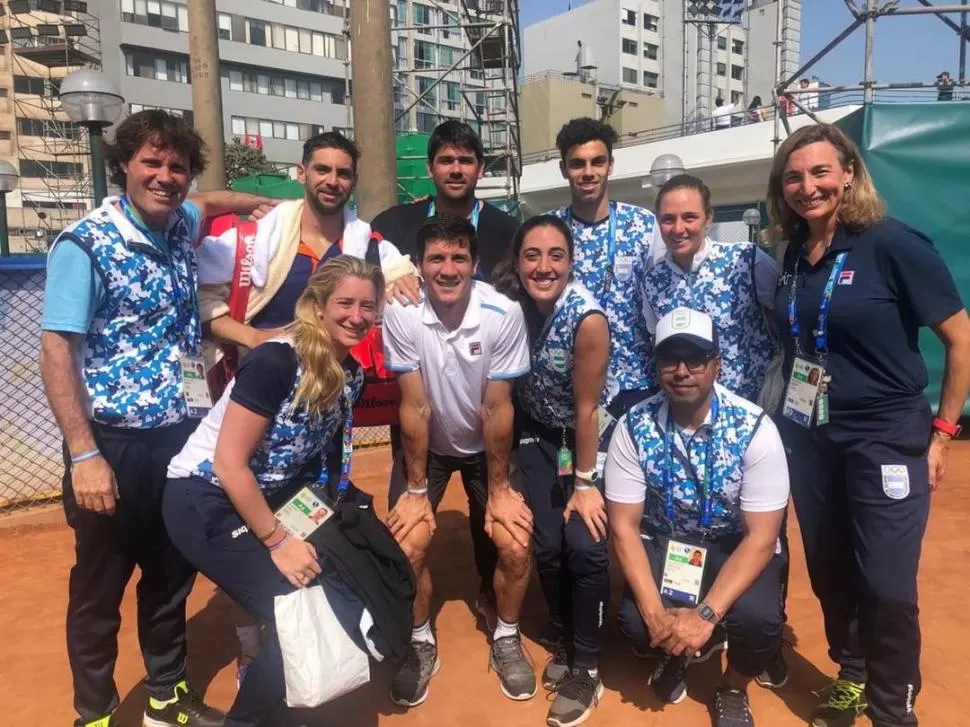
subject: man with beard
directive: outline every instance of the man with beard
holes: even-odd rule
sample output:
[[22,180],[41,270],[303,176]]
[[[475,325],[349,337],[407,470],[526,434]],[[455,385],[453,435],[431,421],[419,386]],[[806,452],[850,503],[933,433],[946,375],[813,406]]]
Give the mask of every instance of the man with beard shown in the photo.
[[[478,265],[474,276],[479,280],[490,281],[495,267],[505,256],[519,227],[519,222],[495,206],[475,197],[476,185],[484,172],[484,148],[481,140],[468,124],[455,120],[448,120],[437,126],[430,135],[428,146],[428,172],[437,189],[434,199],[398,205],[381,212],[372,222],[372,229],[396,244],[401,253],[417,260],[417,232],[430,216],[449,214],[468,219],[475,229],[478,242]],[[476,603],[476,611],[484,618],[487,631],[494,630],[496,622],[495,599],[491,589],[494,566],[493,560],[478,552],[479,537],[473,533],[480,579],[480,594]],[[392,426],[390,430],[395,476],[400,476],[403,465],[400,427]]]
[[689,663],[709,651],[718,623],[726,630],[729,648],[722,686],[714,693],[713,727],[753,727],[746,686],[767,668],[776,652],[782,629],[780,593],[784,563],[778,540],[790,493],[786,454],[776,426],[762,409],[715,383],[721,366],[716,327],[708,314],[679,307],[658,320],[654,359],[661,392],[634,406],[620,420],[610,443],[606,466],[605,493],[613,544],[627,584],[618,614],[621,628],[640,650],[659,648],[663,654],[648,683],[662,702],[676,705],[687,696],[685,674]]
[[[347,206],[356,183],[359,152],[354,143],[337,132],[326,132],[305,141],[302,162],[298,168],[298,178],[305,188],[305,199],[283,202],[258,221],[252,251],[251,286],[243,321],[237,321],[230,316],[228,303],[236,256],[236,230],[205,239],[199,251],[200,308],[203,323],[207,324],[210,337],[218,342],[250,349],[281,334],[283,328],[293,321],[296,303],[313,273],[323,262],[342,253],[380,263],[388,285],[387,296],[418,302],[418,283],[413,267],[391,243],[384,241]],[[260,649],[260,627],[238,610],[234,615],[240,645],[237,678],[239,684]],[[219,346],[209,343],[205,352],[210,363],[217,361],[223,353]]]
[[360,154],[354,143],[337,132],[327,132],[307,140],[304,145],[302,162],[298,167],[298,178],[305,188],[304,199],[284,202],[258,221],[253,251],[252,284],[244,321],[235,321],[228,314],[229,287],[235,262],[236,240],[234,229],[218,238],[206,238],[199,253],[202,321],[207,324],[212,338],[249,349],[280,334],[282,328],[292,322],[296,303],[314,270],[323,262],[342,253],[364,258],[372,241],[376,242],[384,275],[401,268],[407,275],[390,275],[397,281],[389,285],[389,294],[417,302],[418,285],[413,266],[407,265],[394,245],[372,234],[372,228],[346,206],[357,182],[357,164]]
[[430,135],[428,146],[428,170],[436,189],[436,196],[432,199],[394,206],[379,214],[372,222],[372,228],[386,239],[393,241],[402,254],[409,254],[415,260],[417,232],[426,219],[435,215],[452,214],[469,219],[475,228],[479,244],[479,265],[477,278],[489,281],[496,265],[503,259],[519,226],[519,222],[495,206],[475,197],[476,187],[485,170],[485,155],[481,139],[467,124],[456,120],[448,120],[436,127]]

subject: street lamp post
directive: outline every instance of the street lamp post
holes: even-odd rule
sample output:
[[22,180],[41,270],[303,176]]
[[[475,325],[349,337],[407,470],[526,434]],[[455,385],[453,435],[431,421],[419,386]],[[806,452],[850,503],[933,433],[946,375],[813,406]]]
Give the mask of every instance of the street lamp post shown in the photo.
[[749,241],[753,243],[757,243],[758,234],[761,224],[762,218],[761,211],[756,208],[748,208],[743,212],[742,217],[743,222],[748,226],[749,237]]
[[102,144],[103,130],[114,123],[120,115],[125,100],[114,85],[103,73],[90,69],[82,69],[67,75],[61,83],[59,96],[64,110],[72,121],[87,128],[90,136],[90,150],[95,206],[99,206],[107,194],[107,185]]
[[650,174],[648,178],[644,179],[640,184],[643,189],[653,189],[658,190],[668,181],[675,176],[686,173],[685,166],[683,160],[678,156],[674,154],[660,154],[653,162],[650,169]]
[[0,257],[5,257],[10,255],[8,222],[7,217],[6,194],[15,189],[19,179],[19,174],[16,168],[11,164],[4,160],[0,160]]

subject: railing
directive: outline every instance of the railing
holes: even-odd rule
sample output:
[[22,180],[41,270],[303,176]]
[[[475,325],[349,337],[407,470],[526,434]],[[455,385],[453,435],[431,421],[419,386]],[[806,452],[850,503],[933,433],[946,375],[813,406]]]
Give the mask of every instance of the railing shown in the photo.
[[[774,120],[775,108],[770,105],[753,109],[745,108],[731,112],[729,125],[723,121],[718,125],[718,119],[710,118],[699,119],[621,135],[613,149],[654,142],[670,140],[687,136],[754,124]],[[864,95],[862,91],[842,91],[826,92],[824,88],[819,90],[817,96],[800,96],[804,92],[794,91],[795,96],[802,105],[808,106],[813,113],[829,109],[864,104]],[[908,83],[905,87],[879,89],[874,92],[874,101],[881,103],[891,103],[938,102],[938,89],[931,85],[914,88]],[[559,158],[559,150],[552,148],[522,155],[523,165]],[[953,102],[970,102],[970,86],[953,86]],[[788,117],[804,115],[800,109],[794,106]],[[526,78],[544,77],[561,74],[545,72]]]

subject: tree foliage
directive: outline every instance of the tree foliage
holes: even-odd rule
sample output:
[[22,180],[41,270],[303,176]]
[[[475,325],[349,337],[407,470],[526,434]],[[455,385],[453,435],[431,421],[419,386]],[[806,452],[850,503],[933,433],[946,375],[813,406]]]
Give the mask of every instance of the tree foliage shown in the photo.
[[230,183],[235,180],[257,174],[269,173],[273,171],[263,151],[254,147],[243,144],[237,136],[225,147],[225,168],[227,179]]

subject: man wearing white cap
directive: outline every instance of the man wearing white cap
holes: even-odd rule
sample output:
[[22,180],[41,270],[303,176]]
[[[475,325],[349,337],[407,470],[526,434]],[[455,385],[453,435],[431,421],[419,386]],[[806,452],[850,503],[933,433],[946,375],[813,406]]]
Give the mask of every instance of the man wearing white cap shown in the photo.
[[746,727],[754,724],[745,690],[749,682],[766,668],[776,649],[783,623],[780,599],[782,561],[777,555],[778,539],[790,490],[785,452],[776,427],[760,408],[715,383],[720,369],[717,334],[709,315],[680,307],[659,320],[656,331],[654,358],[661,392],[633,407],[620,419],[610,444],[605,473],[605,491],[614,544],[627,584],[619,615],[621,627],[640,649],[660,648],[664,654],[650,680],[660,700],[675,704],[686,698],[685,672],[689,661],[704,650],[719,623],[727,631],[729,646],[727,671],[714,699],[714,727]]

